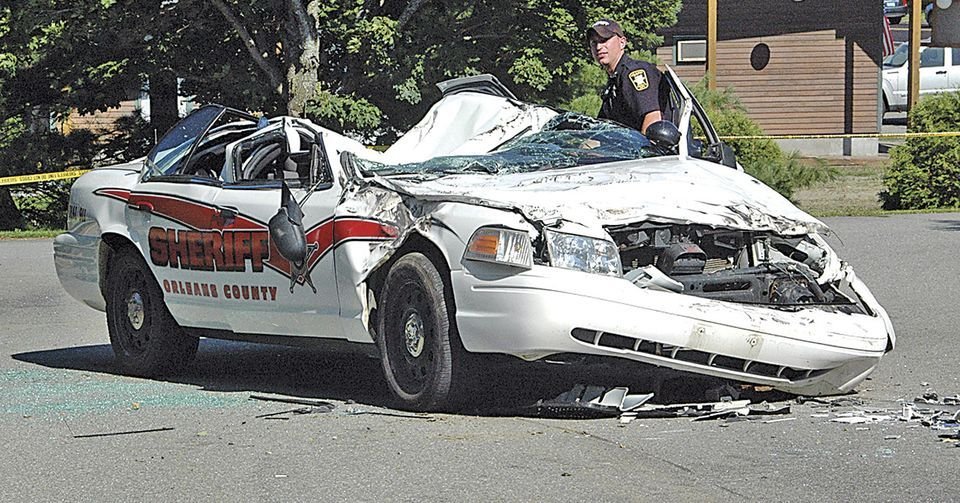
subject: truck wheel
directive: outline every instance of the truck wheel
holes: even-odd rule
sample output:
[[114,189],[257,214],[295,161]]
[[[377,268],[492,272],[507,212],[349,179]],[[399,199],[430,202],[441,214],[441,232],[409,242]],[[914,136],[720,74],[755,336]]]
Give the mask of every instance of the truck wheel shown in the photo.
[[193,360],[198,348],[198,338],[187,335],[171,316],[164,302],[159,286],[140,256],[131,251],[121,251],[111,263],[107,278],[106,299],[106,310],[109,336],[118,366],[123,373],[137,376],[152,377],[177,373]]
[[450,301],[446,297],[443,279],[434,264],[422,253],[409,253],[394,263],[387,274],[382,291],[377,339],[383,370],[390,390],[398,400],[401,408],[420,411],[447,409],[452,405],[454,382],[454,366],[461,362],[464,353],[456,333]]

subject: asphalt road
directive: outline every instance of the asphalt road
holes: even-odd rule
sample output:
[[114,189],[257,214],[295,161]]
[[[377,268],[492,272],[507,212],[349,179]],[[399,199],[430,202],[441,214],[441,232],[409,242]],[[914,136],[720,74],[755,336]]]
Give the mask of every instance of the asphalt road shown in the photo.
[[[616,419],[562,420],[506,414],[414,416],[385,408],[386,392],[376,363],[360,358],[335,358],[312,351],[203,340],[198,360],[185,375],[169,382],[131,378],[114,374],[103,315],[78,303],[62,291],[54,274],[50,241],[0,241],[0,441],[7,447],[0,459],[0,501],[317,501],[473,500],[654,501],[862,501],[895,500],[945,501],[960,499],[956,476],[960,449],[939,440],[937,430],[893,420],[864,425],[839,424],[821,416],[855,408],[792,403],[792,413],[773,423],[643,419],[621,426]],[[898,346],[853,397],[861,410],[895,410],[899,402],[933,390],[945,396],[960,393],[958,328],[960,213],[828,219],[839,254],[851,262],[891,315],[898,333]],[[297,405],[250,400],[251,393],[326,401],[337,406],[329,413],[261,415],[293,410]],[[530,388],[546,395],[548,384],[514,380],[509,374],[489,383]]]

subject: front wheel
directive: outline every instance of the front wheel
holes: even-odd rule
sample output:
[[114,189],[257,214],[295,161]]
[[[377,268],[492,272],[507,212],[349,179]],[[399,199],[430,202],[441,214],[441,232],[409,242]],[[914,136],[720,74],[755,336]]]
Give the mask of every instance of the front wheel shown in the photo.
[[444,281],[434,264],[422,253],[409,253],[394,263],[387,274],[381,296],[377,339],[383,370],[390,390],[399,401],[402,408],[420,411],[446,409],[452,407],[456,365],[462,365],[465,355],[456,332],[451,301],[447,296]]
[[171,316],[164,302],[160,289],[151,273],[140,256],[132,251],[121,251],[111,263],[107,278],[106,299],[106,308],[109,336],[118,366],[123,373],[140,376],[151,377],[175,373],[183,369],[194,357],[198,348],[198,339],[186,334]]

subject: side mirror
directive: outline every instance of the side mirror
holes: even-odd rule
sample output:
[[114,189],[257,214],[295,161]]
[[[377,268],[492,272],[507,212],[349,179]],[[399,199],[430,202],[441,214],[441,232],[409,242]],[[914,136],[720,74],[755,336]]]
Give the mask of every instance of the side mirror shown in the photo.
[[306,259],[307,250],[306,241],[301,222],[296,222],[294,216],[289,214],[287,208],[281,207],[268,224],[271,241],[273,242],[283,258],[295,265],[302,265]]
[[645,135],[651,142],[656,147],[670,151],[674,151],[679,144],[681,135],[677,127],[672,123],[668,121],[658,121],[648,126]]
[[732,147],[726,144],[721,142],[721,156],[720,163],[725,166],[735,169],[737,169],[737,165],[736,156],[734,151]]
[[301,278],[312,288],[314,293],[318,292],[312,282],[308,268],[308,258],[317,248],[316,244],[308,245],[302,221],[303,213],[300,207],[292,195],[286,183],[282,182],[280,209],[270,220],[268,225],[271,242],[276,248],[282,257],[290,262],[290,292],[293,293],[295,285]]

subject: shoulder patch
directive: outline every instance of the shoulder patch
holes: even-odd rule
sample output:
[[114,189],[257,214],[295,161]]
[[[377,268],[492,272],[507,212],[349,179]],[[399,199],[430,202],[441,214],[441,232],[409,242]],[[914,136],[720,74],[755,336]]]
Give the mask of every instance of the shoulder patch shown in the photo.
[[638,69],[629,73],[628,76],[629,79],[637,91],[643,91],[649,87],[649,82],[646,73],[644,69]]

